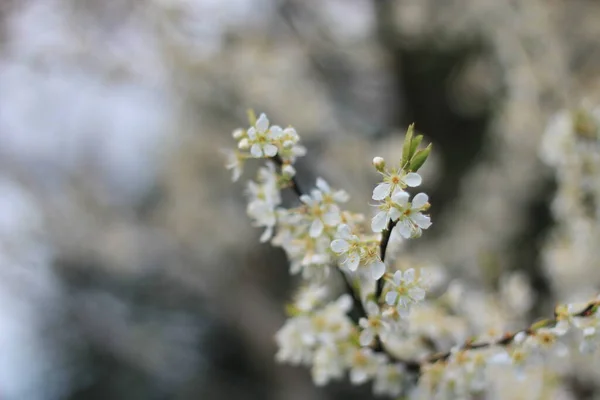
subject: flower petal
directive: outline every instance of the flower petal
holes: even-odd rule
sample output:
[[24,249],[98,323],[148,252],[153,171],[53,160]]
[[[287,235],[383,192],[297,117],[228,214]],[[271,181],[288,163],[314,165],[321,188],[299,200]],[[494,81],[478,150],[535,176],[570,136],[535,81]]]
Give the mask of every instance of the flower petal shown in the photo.
[[317,219],[314,219],[309,230],[309,233],[310,237],[316,238],[316,237],[320,236],[323,231],[324,227],[323,223],[320,219],[316,218]]
[[263,154],[262,150],[260,146],[260,145],[255,143],[255,144],[252,145],[251,150],[251,155],[255,158],[261,158]]
[[405,176],[403,180],[406,185],[412,187],[416,187],[420,185],[422,181],[422,180],[421,176],[417,173],[411,172]]
[[388,213],[384,211],[380,211],[380,212],[376,214],[372,221],[371,227],[374,232],[381,232],[386,228],[388,220]]
[[338,237],[342,238],[343,239],[350,239],[352,236],[350,227],[346,224],[341,224],[338,226],[337,233]]
[[339,254],[347,252],[349,248],[349,244],[346,240],[340,239],[336,239],[331,242],[330,247],[334,252]]
[[340,308],[340,310],[344,312],[348,312],[352,309],[353,303],[352,297],[348,294],[347,293],[342,295],[336,300],[336,306]]
[[385,263],[384,263],[380,260],[375,260],[371,265],[371,274],[373,278],[373,279],[378,280],[384,275],[386,268]]
[[274,157],[277,153],[278,152],[278,148],[275,145],[271,144],[265,144],[263,149],[266,156],[270,157]]
[[254,127],[252,127],[248,129],[247,134],[249,138],[249,139],[254,140],[256,137],[256,128]]
[[300,200],[304,203],[310,206],[314,205],[314,202],[312,198],[308,195],[304,195],[306,194],[300,196]]
[[403,275],[403,281],[409,284],[414,282],[415,278],[415,272],[414,268],[410,268],[406,270]]
[[386,293],[385,300],[388,305],[394,305],[398,296],[398,293],[394,291],[389,291],[391,292]]
[[348,269],[353,272],[357,270],[360,263],[360,257],[361,256],[356,253],[351,253],[350,255],[349,253],[345,261],[345,264]]
[[412,299],[416,301],[422,301],[425,297],[425,290],[422,288],[418,287],[414,287],[414,288],[409,289],[409,294]]
[[350,197],[348,193],[346,191],[342,190],[336,190],[332,196],[334,200],[335,201],[339,203],[344,203],[348,201]]
[[265,133],[267,130],[269,126],[269,121],[265,114],[263,112],[259,117],[255,124],[257,131],[261,133]]
[[374,189],[372,195],[372,199],[375,200],[382,200],[388,196],[391,190],[391,184],[383,182],[383,183],[378,184]]
[[410,307],[409,305],[405,306],[401,306],[401,304],[399,301],[398,305],[397,310],[401,318],[405,319],[409,317],[410,315]]
[[350,382],[356,385],[359,385],[366,382],[368,380],[368,376],[367,372],[363,369],[357,369],[355,368],[351,370],[350,375]]
[[361,333],[359,339],[359,341],[361,346],[367,346],[371,344],[374,339],[374,332],[370,329],[364,329]]
[[397,224],[395,228],[402,237],[406,239],[410,239],[412,236],[413,230],[411,225],[409,221],[405,220],[402,220],[401,222]]
[[367,301],[366,308],[365,306],[368,315],[378,315],[379,313],[379,308],[377,304],[373,301],[369,301],[368,303]]
[[276,125],[272,126],[271,127],[269,130],[268,136],[273,139],[279,139],[282,135],[283,137],[283,132],[282,128]]
[[328,210],[323,216],[323,220],[327,226],[334,226],[338,224],[341,220],[340,213],[339,209],[334,206],[330,206]]
[[406,206],[408,202],[409,198],[409,194],[407,192],[399,190],[400,191],[396,191],[392,197],[392,201],[398,205],[402,207]]
[[428,196],[424,193],[417,193],[419,194],[415,195],[412,201],[411,208],[415,209],[419,209],[423,207],[428,201]]
[[319,177],[316,180],[316,187],[323,192],[328,193],[331,191],[330,187],[326,181],[323,178]]
[[260,238],[260,242],[263,243],[267,242],[272,236],[273,232],[273,228],[272,226],[268,226],[266,230],[263,233]]
[[403,280],[403,276],[402,271],[396,271],[393,276],[393,280],[395,285],[399,287]]
[[424,215],[420,213],[416,213],[410,216],[410,217],[413,222],[418,226],[423,229],[426,229],[430,227],[432,223],[429,216]]
[[394,207],[395,208],[391,208],[389,212],[389,218],[394,221],[398,220],[402,215],[402,212],[398,209]]

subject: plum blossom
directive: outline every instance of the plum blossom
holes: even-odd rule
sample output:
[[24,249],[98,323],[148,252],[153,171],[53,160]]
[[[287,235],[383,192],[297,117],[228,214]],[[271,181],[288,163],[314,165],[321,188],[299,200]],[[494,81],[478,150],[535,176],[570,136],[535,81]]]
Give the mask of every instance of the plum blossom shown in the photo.
[[411,304],[421,302],[425,297],[425,290],[421,279],[415,279],[415,270],[411,268],[402,273],[402,271],[396,271],[393,276],[393,287],[386,293],[385,298],[386,303],[391,306],[396,306],[396,308],[401,317],[406,318],[409,314]]
[[[414,196],[413,201],[409,203],[409,195],[405,192],[397,192],[393,197],[393,201],[396,207],[395,210],[399,211],[399,220],[396,228],[401,236],[407,239],[413,237],[419,237],[421,234],[423,229],[428,229],[431,225],[430,217],[421,213],[428,205],[428,196],[424,193],[420,193]],[[397,214],[393,213],[392,216],[393,219]]]
[[380,365],[381,365],[386,361],[386,357],[382,354],[374,353],[372,349],[368,348],[360,348],[351,353],[349,362],[350,366],[350,381],[354,384],[360,384],[364,383],[375,375]]
[[374,380],[373,391],[376,395],[398,396],[402,393],[403,385],[403,376],[405,372],[405,369],[402,364],[396,364],[386,364],[379,366]]
[[283,134],[283,130],[278,126],[273,126],[269,127],[269,120],[263,112],[257,120],[254,126],[247,130],[248,143],[250,146],[250,153],[254,158],[271,157],[277,156],[278,148],[275,144],[275,141],[279,139]]
[[420,185],[422,181],[421,177],[418,173],[412,172],[405,173],[403,170],[393,170],[390,172],[383,172],[383,182],[379,183],[374,189],[372,195],[372,199],[380,201],[393,194],[398,190],[402,190],[408,186],[411,187],[416,187]]
[[351,271],[356,271],[360,262],[362,245],[359,236],[353,235],[349,226],[345,224],[338,225],[337,236],[338,238],[332,241],[330,246],[333,251],[342,257],[341,266],[345,266]]
[[300,200],[308,207],[308,218],[311,222],[309,230],[309,235],[314,238],[319,237],[323,232],[326,226],[331,227],[336,226],[341,222],[340,208],[336,203],[348,201],[348,194],[344,191],[332,191],[328,184],[322,178],[318,178],[316,183],[317,189],[313,189],[310,195],[304,195],[300,196]]
[[377,336],[381,336],[388,327],[386,321],[382,318],[379,307],[375,302],[369,301],[366,306],[368,317],[364,319],[364,317],[359,320],[359,325],[362,329],[359,339],[360,346],[368,346],[374,341]]

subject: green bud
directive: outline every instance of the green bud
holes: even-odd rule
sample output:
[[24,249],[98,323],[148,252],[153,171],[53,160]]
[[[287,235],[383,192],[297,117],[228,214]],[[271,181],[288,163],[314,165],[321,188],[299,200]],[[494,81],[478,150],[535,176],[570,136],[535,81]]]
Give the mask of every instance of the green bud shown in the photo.
[[254,126],[256,124],[257,118],[255,113],[253,109],[248,109],[247,111],[247,115],[249,123],[250,126]]
[[432,145],[433,144],[429,144],[425,149],[420,150],[412,157],[408,170],[412,172],[417,172],[423,165],[426,161],[431,151]]
[[403,167],[408,164],[410,158],[411,144],[413,136],[414,128],[414,123],[408,127],[403,146],[401,165]]

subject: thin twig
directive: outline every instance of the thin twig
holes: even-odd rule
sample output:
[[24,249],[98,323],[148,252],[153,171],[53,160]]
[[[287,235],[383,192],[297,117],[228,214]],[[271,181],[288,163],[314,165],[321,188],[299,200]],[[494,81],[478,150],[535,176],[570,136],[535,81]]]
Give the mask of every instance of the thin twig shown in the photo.
[[[393,229],[397,223],[397,221],[390,220],[385,230],[383,231],[380,246],[380,257],[383,263],[385,262],[386,254],[388,245],[391,237],[391,233]],[[377,280],[377,284],[375,298],[377,299],[380,297],[383,291],[384,279]]]

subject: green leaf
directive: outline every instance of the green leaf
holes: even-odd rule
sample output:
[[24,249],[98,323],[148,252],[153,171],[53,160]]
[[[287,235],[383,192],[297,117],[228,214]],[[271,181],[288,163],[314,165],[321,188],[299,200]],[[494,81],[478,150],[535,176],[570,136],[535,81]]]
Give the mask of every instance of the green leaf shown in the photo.
[[423,135],[417,135],[416,138],[415,136],[411,142],[411,145],[408,159],[411,160],[415,154],[423,138]]
[[530,329],[534,331],[536,331],[539,329],[556,325],[556,321],[554,320],[548,319],[545,319],[538,321],[532,325],[531,325]]
[[409,171],[413,172],[417,172],[423,165],[426,161],[431,151],[432,145],[433,144],[429,144],[426,148],[418,151],[414,156],[410,162],[409,169]]
[[410,159],[411,143],[412,141],[414,129],[414,123],[408,127],[403,146],[401,165],[403,167],[409,163]]

